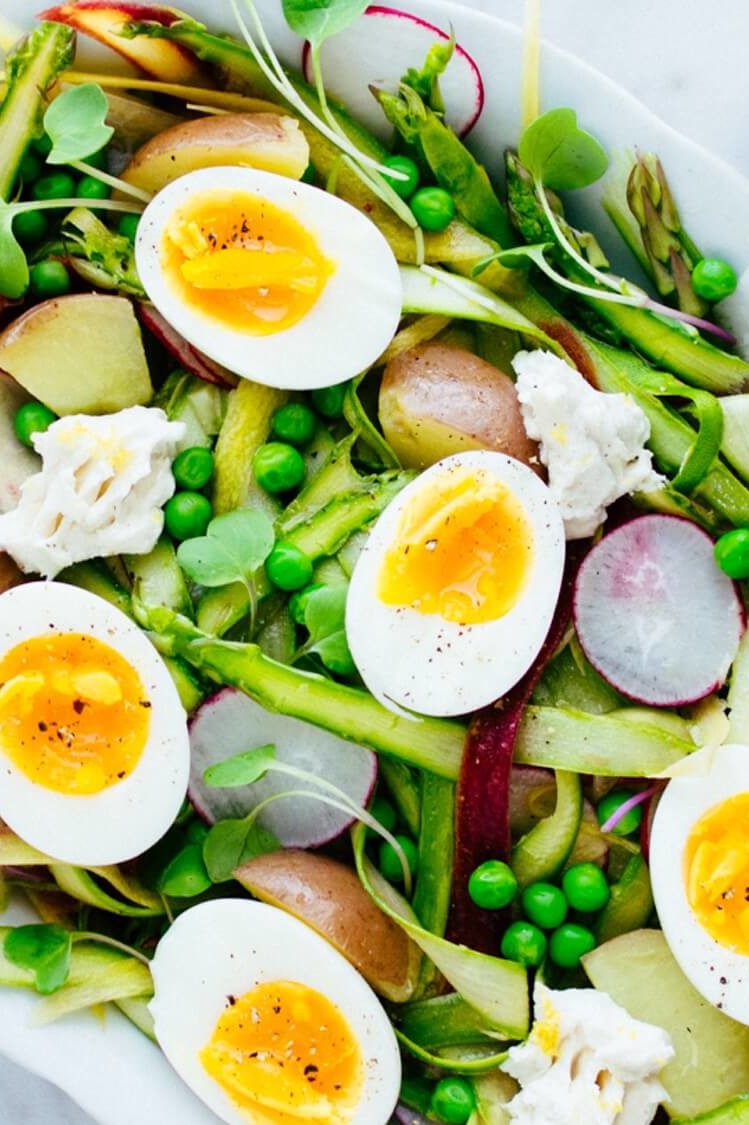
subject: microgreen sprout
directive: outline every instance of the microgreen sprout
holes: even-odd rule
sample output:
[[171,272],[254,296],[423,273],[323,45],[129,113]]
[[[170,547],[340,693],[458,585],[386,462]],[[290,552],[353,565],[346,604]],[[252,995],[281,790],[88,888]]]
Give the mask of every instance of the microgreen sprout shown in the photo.
[[72,944],[71,934],[58,925],[41,923],[15,927],[8,932],[4,942],[4,953],[10,962],[34,973],[36,991],[43,995],[49,995],[63,986],[68,979]]
[[[240,819],[219,821],[210,831],[204,846],[204,857],[209,875],[217,882],[228,880],[237,866],[251,854],[258,854],[256,833],[258,829],[257,821],[263,810],[276,800],[287,798],[300,798],[317,800],[341,811],[364,824],[390,844],[397,854],[402,868],[406,893],[410,895],[412,887],[411,870],[399,841],[369,812],[332,783],[310,772],[277,759],[274,746],[269,744],[233,756],[208,768],[203,775],[206,785],[219,788],[233,788],[248,785],[260,780],[268,772],[280,773],[313,788],[293,789],[273,794],[255,806],[247,816]],[[261,850],[273,850],[280,846],[276,840],[273,848],[266,847]]]
[[326,668],[335,673],[344,675],[353,672],[354,666],[346,638],[345,627],[345,611],[348,587],[346,583],[324,586],[306,593],[303,605],[303,622],[309,633],[309,638],[294,655],[294,662],[309,654],[316,654]]

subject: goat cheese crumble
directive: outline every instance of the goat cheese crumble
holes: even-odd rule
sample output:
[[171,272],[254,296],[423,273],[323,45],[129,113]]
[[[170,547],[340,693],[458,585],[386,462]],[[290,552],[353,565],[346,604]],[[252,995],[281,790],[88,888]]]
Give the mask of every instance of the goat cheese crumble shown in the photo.
[[33,439],[35,451],[42,456],[42,469],[24,482],[17,507],[0,517],[0,550],[5,550],[22,570],[53,579],[65,567],[91,558],[126,553],[139,554],[151,551],[163,529],[163,505],[176,489],[170,466],[185,428],[182,422],[170,422],[161,409],[135,406],[113,414],[100,416],[74,415],[61,418]]
[[548,470],[549,487],[561,510],[568,540],[590,536],[605,519],[607,507],[617,498],[635,491],[651,492],[663,486],[665,479],[653,470],[651,454],[644,446],[651,432],[648,419],[638,405],[627,395],[600,392],[588,384],[581,374],[553,353],[539,350],[519,352],[511,361],[517,377],[516,386],[524,423],[529,436],[540,443],[539,457]]
[[591,989],[552,990],[537,981],[534,990],[534,1023],[528,1041],[511,1048],[501,1069],[519,1082],[521,1089],[506,1106],[511,1120],[526,1125],[637,1125],[648,1125],[667,1095],[657,1076],[675,1054],[669,1035],[660,1028],[634,1019],[605,993]]

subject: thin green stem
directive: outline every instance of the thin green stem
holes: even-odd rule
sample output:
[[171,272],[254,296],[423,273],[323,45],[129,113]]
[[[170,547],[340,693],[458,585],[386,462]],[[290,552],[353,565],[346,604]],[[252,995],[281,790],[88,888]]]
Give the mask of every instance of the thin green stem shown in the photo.
[[116,949],[139,961],[150,968],[150,961],[144,954],[130,946],[111,937],[94,932],[84,931],[73,932],[71,936],[74,943],[85,941],[103,945]]
[[111,187],[124,193],[131,195],[136,199],[147,204],[153,199],[153,194],[130,184],[125,181],[91,165],[83,161],[70,161],[70,166],[83,173],[101,181]]
[[81,198],[65,198],[61,199],[34,201],[23,201],[15,203],[7,204],[2,208],[3,211],[10,210],[13,214],[17,213],[47,209],[70,209],[83,206],[91,210],[106,210],[138,214],[142,213],[143,207],[136,204],[123,201],[101,200]]

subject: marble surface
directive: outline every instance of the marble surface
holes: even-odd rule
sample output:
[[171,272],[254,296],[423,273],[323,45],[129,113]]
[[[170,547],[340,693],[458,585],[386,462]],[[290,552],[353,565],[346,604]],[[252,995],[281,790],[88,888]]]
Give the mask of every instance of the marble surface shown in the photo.
[[[601,70],[646,103],[668,123],[711,149],[749,177],[749,130],[746,117],[746,45],[749,40],[749,6],[745,0],[723,0],[717,5],[704,4],[703,0],[567,0],[546,0],[542,13],[542,32],[545,38]],[[95,1125],[92,1119],[53,1087],[0,1057],[0,1125]],[[521,24],[524,10],[523,0],[455,0]],[[0,0],[0,16],[5,4]]]

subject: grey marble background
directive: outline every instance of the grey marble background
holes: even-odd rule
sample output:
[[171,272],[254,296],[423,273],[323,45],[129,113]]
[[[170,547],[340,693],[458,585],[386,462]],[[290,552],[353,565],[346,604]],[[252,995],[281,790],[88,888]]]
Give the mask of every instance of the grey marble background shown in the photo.
[[[749,177],[749,99],[747,95],[746,57],[749,46],[749,4],[744,0],[719,0],[709,5],[702,0],[544,0],[541,29],[545,38],[598,68],[649,105],[652,110],[677,129],[716,152]],[[0,1057],[0,1125],[95,1125],[93,1120],[56,1089]],[[523,0],[453,0],[521,24],[523,17]],[[29,4],[30,13],[43,5]],[[0,0],[0,15],[5,4]]]

